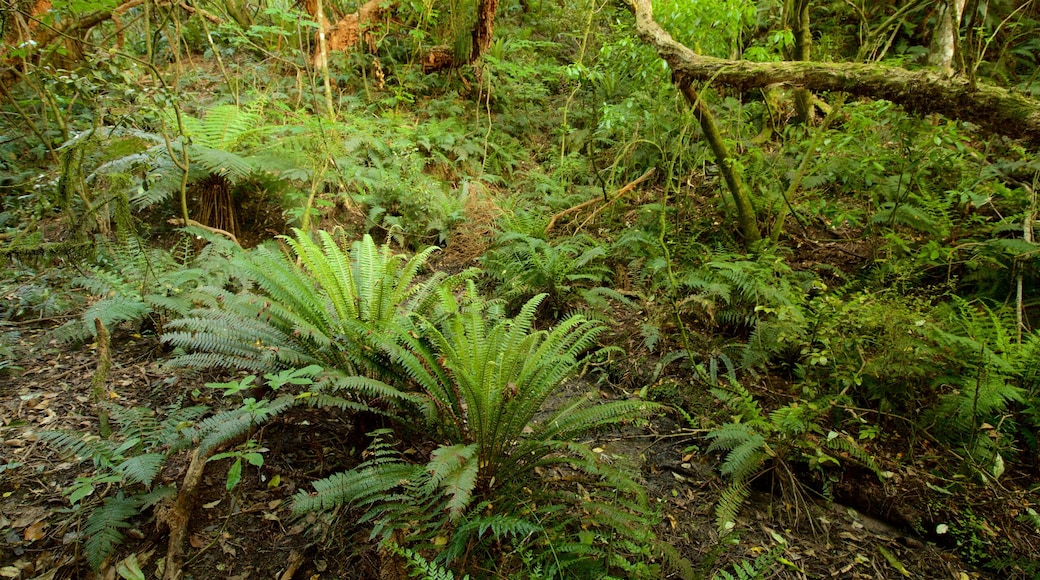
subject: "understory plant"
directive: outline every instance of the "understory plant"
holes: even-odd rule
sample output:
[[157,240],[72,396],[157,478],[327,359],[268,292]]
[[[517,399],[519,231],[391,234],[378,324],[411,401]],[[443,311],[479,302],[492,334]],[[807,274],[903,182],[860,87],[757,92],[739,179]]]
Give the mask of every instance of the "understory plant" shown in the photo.
[[[112,438],[105,439],[89,432],[71,431],[46,431],[40,433],[41,439],[79,461],[92,461],[94,470],[78,477],[63,491],[73,507],[86,517],[82,530],[84,550],[88,563],[97,570],[124,540],[123,530],[131,526],[131,520],[160,501],[175,495],[176,489],[166,486],[152,486],[169,456],[194,444],[188,429],[195,425],[194,435],[204,433],[195,424],[208,408],[200,406],[177,408],[161,418],[153,410],[139,407],[129,408],[113,405],[109,407],[110,416],[118,426]],[[103,489],[116,489],[115,493],[100,497]]]
[[127,323],[160,331],[168,319],[187,313],[201,297],[199,290],[209,286],[220,287],[230,284],[235,272],[231,259],[237,248],[224,238],[195,228],[188,228],[186,233],[206,235],[209,243],[197,254],[184,246],[192,244],[186,235],[182,240],[181,246],[173,251],[146,248],[141,240],[132,232],[121,233],[114,241],[100,241],[97,262],[83,267],[84,275],[74,279],[72,284],[87,291],[90,302],[78,318],[54,330],[54,336],[63,341],[82,341],[96,334],[94,320],[99,318],[106,328],[114,328],[120,324]]
[[546,294],[545,308],[550,309],[554,315],[564,312],[580,299],[586,299],[597,290],[603,290],[613,271],[605,264],[606,248],[590,238],[582,236],[551,242],[536,236],[517,232],[508,232],[500,237],[495,247],[484,256],[483,265],[498,285],[498,293],[514,309],[537,294]]
[[411,328],[409,313],[426,313],[435,303],[436,293],[446,291],[471,272],[450,278],[438,272],[419,282],[418,275],[433,251],[432,247],[409,258],[391,251],[388,246],[378,247],[369,235],[353,243],[348,254],[333,235],[321,230],[314,239],[298,229],[293,237],[281,237],[292,255],[265,245],[241,256],[235,263],[252,289],[237,293],[214,287],[206,288],[210,299],[202,306],[170,324],[164,341],[189,351],[174,359],[174,366],[217,367],[265,372],[316,365],[350,375],[379,375],[389,372],[387,356],[373,343],[377,335],[398,327]]
[[709,432],[707,436],[711,441],[708,451],[721,451],[726,453],[720,472],[730,480],[716,507],[716,524],[721,532],[735,527],[738,512],[750,494],[752,482],[761,477],[771,477],[772,486],[792,509],[791,519],[798,522],[801,509],[808,506],[803,494],[810,488],[799,479],[797,465],[805,465],[811,472],[824,477],[827,466],[840,467],[844,461],[851,461],[866,467],[879,477],[883,474],[874,459],[856,440],[846,433],[823,428],[828,402],[797,401],[768,412],[764,411],[751,393],[731,376],[728,387],[711,389],[713,393],[732,408],[735,413],[733,420]]
[[[364,509],[363,521],[374,521],[374,536],[406,546],[435,549],[435,561],[467,568],[475,563],[469,559],[495,544],[507,541],[519,546],[559,539],[568,510],[582,509],[581,496],[573,496],[560,505],[562,495],[533,493],[541,470],[582,473],[589,478],[584,508],[603,529],[600,534],[581,535],[578,526],[570,530],[578,538],[552,547],[573,558],[576,569],[592,565],[593,555],[609,549],[612,539],[623,538],[646,549],[653,538],[633,536],[630,524],[646,525],[650,518],[642,488],[605,465],[585,446],[574,441],[579,434],[642,416],[654,406],[639,400],[594,404],[587,396],[545,405],[579,367],[581,354],[592,346],[603,326],[580,314],[572,315],[550,330],[533,330],[534,316],[544,296],[537,296],[524,304],[516,318],[505,317],[500,304],[480,299],[472,282],[462,300],[444,294],[440,321],[418,320],[419,339],[407,334],[386,345],[410,380],[409,391],[418,391],[425,418],[442,444],[431,452],[425,464],[408,461],[390,447],[385,435],[376,441],[370,460],[355,470],[340,473],[315,483],[315,493],[300,492],[296,498],[295,511],[328,511],[343,503]],[[599,578],[620,566],[638,568],[631,557],[653,558],[651,553],[632,554],[626,547],[585,572]],[[505,572],[517,562],[501,562]]]

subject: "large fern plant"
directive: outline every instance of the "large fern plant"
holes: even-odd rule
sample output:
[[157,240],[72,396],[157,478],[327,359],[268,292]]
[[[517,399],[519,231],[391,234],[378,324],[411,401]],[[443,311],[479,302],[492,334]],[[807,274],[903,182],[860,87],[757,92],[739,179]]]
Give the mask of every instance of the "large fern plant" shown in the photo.
[[281,238],[290,250],[288,254],[265,246],[243,255],[236,263],[252,286],[252,290],[235,294],[220,288],[208,288],[210,299],[206,305],[169,324],[170,330],[162,339],[188,352],[172,360],[173,365],[197,367],[221,367],[263,372],[316,365],[348,375],[391,376],[395,373],[388,365],[388,357],[378,346],[378,338],[393,329],[410,329],[409,312],[428,312],[436,302],[436,293],[449,290],[452,281],[440,273],[419,281],[417,277],[434,248],[428,249],[409,258],[377,246],[369,235],[353,244],[348,254],[331,234],[321,231],[316,240],[296,229],[294,237]]
[[[639,417],[654,406],[640,401],[617,401],[594,405],[588,397],[578,397],[549,406],[546,401],[560,391],[562,383],[578,370],[582,354],[591,347],[603,326],[579,314],[569,317],[550,330],[534,330],[533,323],[542,295],[527,302],[515,318],[505,317],[499,304],[481,301],[472,282],[460,301],[453,294],[442,294],[440,319],[417,318],[415,329],[387,339],[383,346],[392,361],[410,375],[409,390],[419,392],[427,421],[443,444],[431,453],[428,462],[416,465],[399,457],[373,459],[359,469],[335,475],[315,483],[315,493],[300,492],[296,497],[296,512],[325,511],[344,503],[363,507],[386,539],[393,530],[410,529],[410,541],[424,542],[453,528],[451,543],[443,559],[461,556],[488,538],[522,537],[542,528],[541,517],[558,519],[560,514],[533,514],[522,500],[538,469],[559,463],[600,477],[594,454],[574,439],[592,429]],[[635,488],[631,486],[615,492],[627,494]]]

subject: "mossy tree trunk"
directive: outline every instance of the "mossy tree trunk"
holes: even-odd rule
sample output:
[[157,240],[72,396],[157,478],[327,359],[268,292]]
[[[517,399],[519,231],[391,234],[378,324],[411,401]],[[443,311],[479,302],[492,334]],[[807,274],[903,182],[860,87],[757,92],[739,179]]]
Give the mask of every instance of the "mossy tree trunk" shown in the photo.
[[[812,41],[809,12],[810,0],[793,0],[794,30],[794,45],[793,60],[800,61],[811,61],[811,45]],[[795,104],[798,122],[808,124],[813,123],[813,96],[811,91],[805,88],[797,88],[794,93]]]
[[693,111],[717,160],[717,164],[731,194],[737,213],[738,224],[746,245],[750,246],[762,239],[757,221],[757,217],[741,175],[714,121],[714,117],[704,101],[700,99],[696,91],[689,81],[680,84],[680,89]]
[[1035,146],[1040,146],[1040,100],[993,85],[978,82],[974,87],[964,78],[951,78],[931,70],[912,70],[870,63],[778,62],[760,63],[723,59],[699,55],[676,41],[653,20],[650,0],[627,0],[635,15],[637,32],[644,41],[653,46],[670,67],[677,85],[692,81],[706,81],[744,91],[778,85],[792,86],[816,92],[827,91],[845,92],[854,97],[889,100],[916,114],[939,113],[952,118],[971,122],[990,131],[1026,141]]

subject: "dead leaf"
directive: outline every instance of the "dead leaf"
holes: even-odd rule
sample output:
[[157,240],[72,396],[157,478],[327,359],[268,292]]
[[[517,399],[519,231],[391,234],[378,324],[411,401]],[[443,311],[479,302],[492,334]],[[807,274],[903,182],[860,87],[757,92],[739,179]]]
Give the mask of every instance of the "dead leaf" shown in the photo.
[[17,529],[23,528],[44,519],[50,515],[49,511],[42,507],[32,507],[21,511],[19,516],[11,525],[12,528]]
[[25,540],[31,542],[44,538],[43,530],[47,525],[47,521],[38,521],[27,527],[23,535]]
[[207,539],[201,536],[197,535],[191,535],[189,538],[189,543],[193,548],[200,549],[204,548],[208,543]]

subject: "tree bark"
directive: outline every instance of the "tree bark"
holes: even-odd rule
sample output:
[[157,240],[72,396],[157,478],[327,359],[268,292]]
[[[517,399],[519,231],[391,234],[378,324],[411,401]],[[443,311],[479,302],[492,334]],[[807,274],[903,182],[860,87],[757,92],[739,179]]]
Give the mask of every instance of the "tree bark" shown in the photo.
[[627,0],[635,15],[637,32],[643,40],[653,46],[673,71],[673,79],[680,87],[684,83],[707,80],[743,91],[781,84],[814,91],[841,91],[859,97],[889,100],[916,114],[940,113],[951,118],[968,121],[995,133],[1023,139],[1035,147],[1040,146],[1040,101],[996,86],[979,83],[973,88],[968,80],[948,77],[929,70],[913,71],[884,65],[853,63],[791,62],[758,63],[723,59],[699,55],[676,41],[653,20],[650,0]]
[[[794,49],[793,60],[806,62],[811,60],[811,45],[812,41],[809,12],[810,0],[794,0]],[[795,103],[798,123],[811,124],[813,120],[813,95],[807,88],[797,88],[794,93]]]
[[928,59],[928,64],[939,69],[947,74],[951,74],[953,70],[953,64],[958,35],[962,16],[965,6],[966,0],[946,0],[940,8],[938,15],[938,24],[932,36]]
[[497,10],[499,0],[480,0],[478,8],[478,12],[477,19],[472,34],[472,48],[470,58],[470,62],[474,62],[489,48],[493,38],[494,21]]

